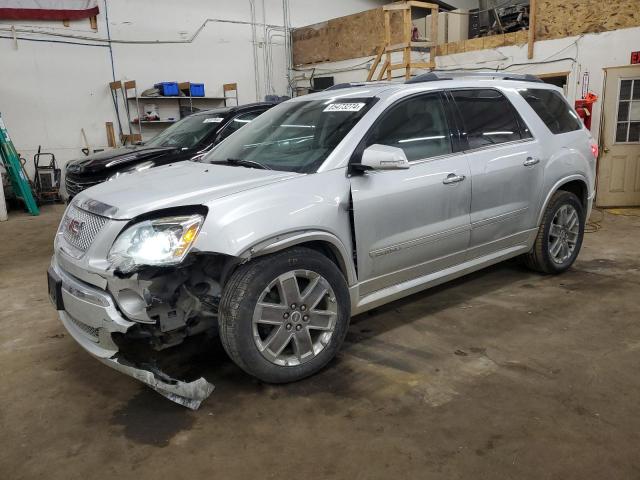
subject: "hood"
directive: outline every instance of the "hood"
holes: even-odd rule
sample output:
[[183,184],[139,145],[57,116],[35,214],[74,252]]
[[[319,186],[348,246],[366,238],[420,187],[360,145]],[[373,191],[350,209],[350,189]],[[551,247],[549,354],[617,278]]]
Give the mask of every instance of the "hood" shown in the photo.
[[163,155],[176,149],[173,147],[156,147],[133,146],[129,147],[121,147],[116,149],[95,153],[84,158],[72,161],[67,164],[67,172],[75,174],[85,174],[96,173],[109,169],[117,170],[123,167],[145,160],[149,160]]
[[84,191],[74,198],[74,203],[85,209],[101,215],[116,219],[131,219],[143,214],[166,208],[193,205],[200,205],[222,197],[275,182],[302,175],[297,173],[208,164],[187,161],[122,176],[114,180],[102,183]]

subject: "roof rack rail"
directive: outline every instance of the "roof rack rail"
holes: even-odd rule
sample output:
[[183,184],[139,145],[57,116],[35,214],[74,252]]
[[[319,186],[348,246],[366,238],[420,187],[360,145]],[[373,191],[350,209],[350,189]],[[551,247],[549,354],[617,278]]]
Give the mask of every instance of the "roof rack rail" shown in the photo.
[[373,85],[384,85],[397,84],[397,82],[381,81],[371,81],[369,82],[348,82],[336,84],[325,89],[322,91],[327,91],[355,87],[359,87]]
[[537,77],[530,74],[519,74],[506,72],[450,70],[445,70],[441,71],[434,71],[419,75],[408,80],[404,83],[411,84],[431,81],[450,80],[460,78],[477,78],[479,77],[489,79],[509,80],[534,82],[538,83],[542,83],[544,82]]
[[452,77],[445,78],[438,75],[434,72],[423,73],[403,82],[406,84],[410,84],[426,82],[435,81],[447,80],[451,80]]

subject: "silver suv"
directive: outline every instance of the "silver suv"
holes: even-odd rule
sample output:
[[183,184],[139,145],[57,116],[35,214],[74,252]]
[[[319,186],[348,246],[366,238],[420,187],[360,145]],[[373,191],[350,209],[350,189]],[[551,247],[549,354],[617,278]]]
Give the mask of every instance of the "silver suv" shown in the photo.
[[66,329],[86,350],[114,368],[138,378],[165,395],[194,409],[214,388],[204,379],[184,383],[163,372],[151,358],[158,352],[204,334],[218,333],[226,352],[241,369],[265,382],[293,382],[315,373],[332,359],[342,344],[351,316],[506,259],[521,255],[527,265],[542,273],[560,273],[570,267],[580,250],[585,222],[592,205],[597,146],[559,90],[528,76],[489,74],[462,75],[449,73],[421,75],[404,84],[390,83],[343,85],[281,103],[229,137],[198,162],[184,162],[129,175],[81,192],[68,207],[57,233],[54,254],[48,274],[50,296]]

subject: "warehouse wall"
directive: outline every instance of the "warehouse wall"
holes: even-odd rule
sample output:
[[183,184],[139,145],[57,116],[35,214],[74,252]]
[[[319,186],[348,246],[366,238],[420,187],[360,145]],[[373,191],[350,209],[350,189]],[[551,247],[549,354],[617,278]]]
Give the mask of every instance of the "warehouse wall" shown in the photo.
[[[82,127],[92,148],[104,148],[106,144],[105,121],[115,121],[115,112],[107,85],[113,79],[135,79],[143,89],[161,80],[188,80],[205,83],[207,95],[222,95],[222,83],[238,82],[240,103],[255,101],[268,93],[287,94],[286,64],[281,29],[270,29],[272,60],[269,69],[271,80],[266,82],[264,59],[267,51],[263,26],[257,26],[258,76],[254,75],[250,0],[192,0],[180,2],[162,2],[155,0],[99,0],[98,31],[91,30],[88,19],[73,21],[65,28],[61,22],[0,21],[0,79],[0,110],[18,151],[28,159],[27,170],[32,171],[31,159],[39,144],[46,151],[55,153],[60,163],[79,157],[84,143],[81,133]],[[374,0],[324,0],[320,9],[315,0],[290,0],[290,25],[296,27],[376,7],[387,2]],[[283,27],[283,0],[255,0],[255,22]],[[149,43],[112,43],[113,67],[107,41],[107,12],[111,38],[120,42],[151,42]],[[64,35],[55,36],[26,33],[25,29]],[[204,26],[192,42],[188,42],[207,19],[215,19]],[[11,25],[17,29],[17,46],[12,38]]]
[[[435,57],[438,69],[465,69],[484,68],[488,70],[503,69],[516,73],[529,73],[539,75],[553,73],[570,72],[567,87],[567,96],[572,103],[577,98],[581,98],[583,73],[587,72],[589,76],[589,90],[601,97],[603,92],[604,67],[629,65],[631,52],[638,49],[638,42],[640,38],[640,27],[631,28],[535,42],[534,59],[527,59],[527,44],[488,49]],[[311,75],[317,76],[333,76],[336,83],[356,81],[364,81],[374,57],[365,57],[343,61],[320,63],[310,66],[296,67],[296,83],[301,89],[308,87]],[[594,107],[592,123],[592,133],[597,139],[599,126],[601,101],[597,101]],[[399,80],[404,77],[403,71],[398,70],[395,74]],[[401,61],[399,52],[392,62]],[[414,59],[420,58],[419,54],[414,53]]]

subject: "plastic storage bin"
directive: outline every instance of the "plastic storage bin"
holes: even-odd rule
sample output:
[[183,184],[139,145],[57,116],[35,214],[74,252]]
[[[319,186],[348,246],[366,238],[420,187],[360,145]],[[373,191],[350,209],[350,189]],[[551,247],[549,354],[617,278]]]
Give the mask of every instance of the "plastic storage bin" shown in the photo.
[[204,83],[190,83],[190,95],[193,97],[204,97],[205,95]]
[[176,82],[161,82],[154,85],[154,89],[155,88],[159,89],[160,95],[165,96],[178,96],[179,92],[178,83]]

